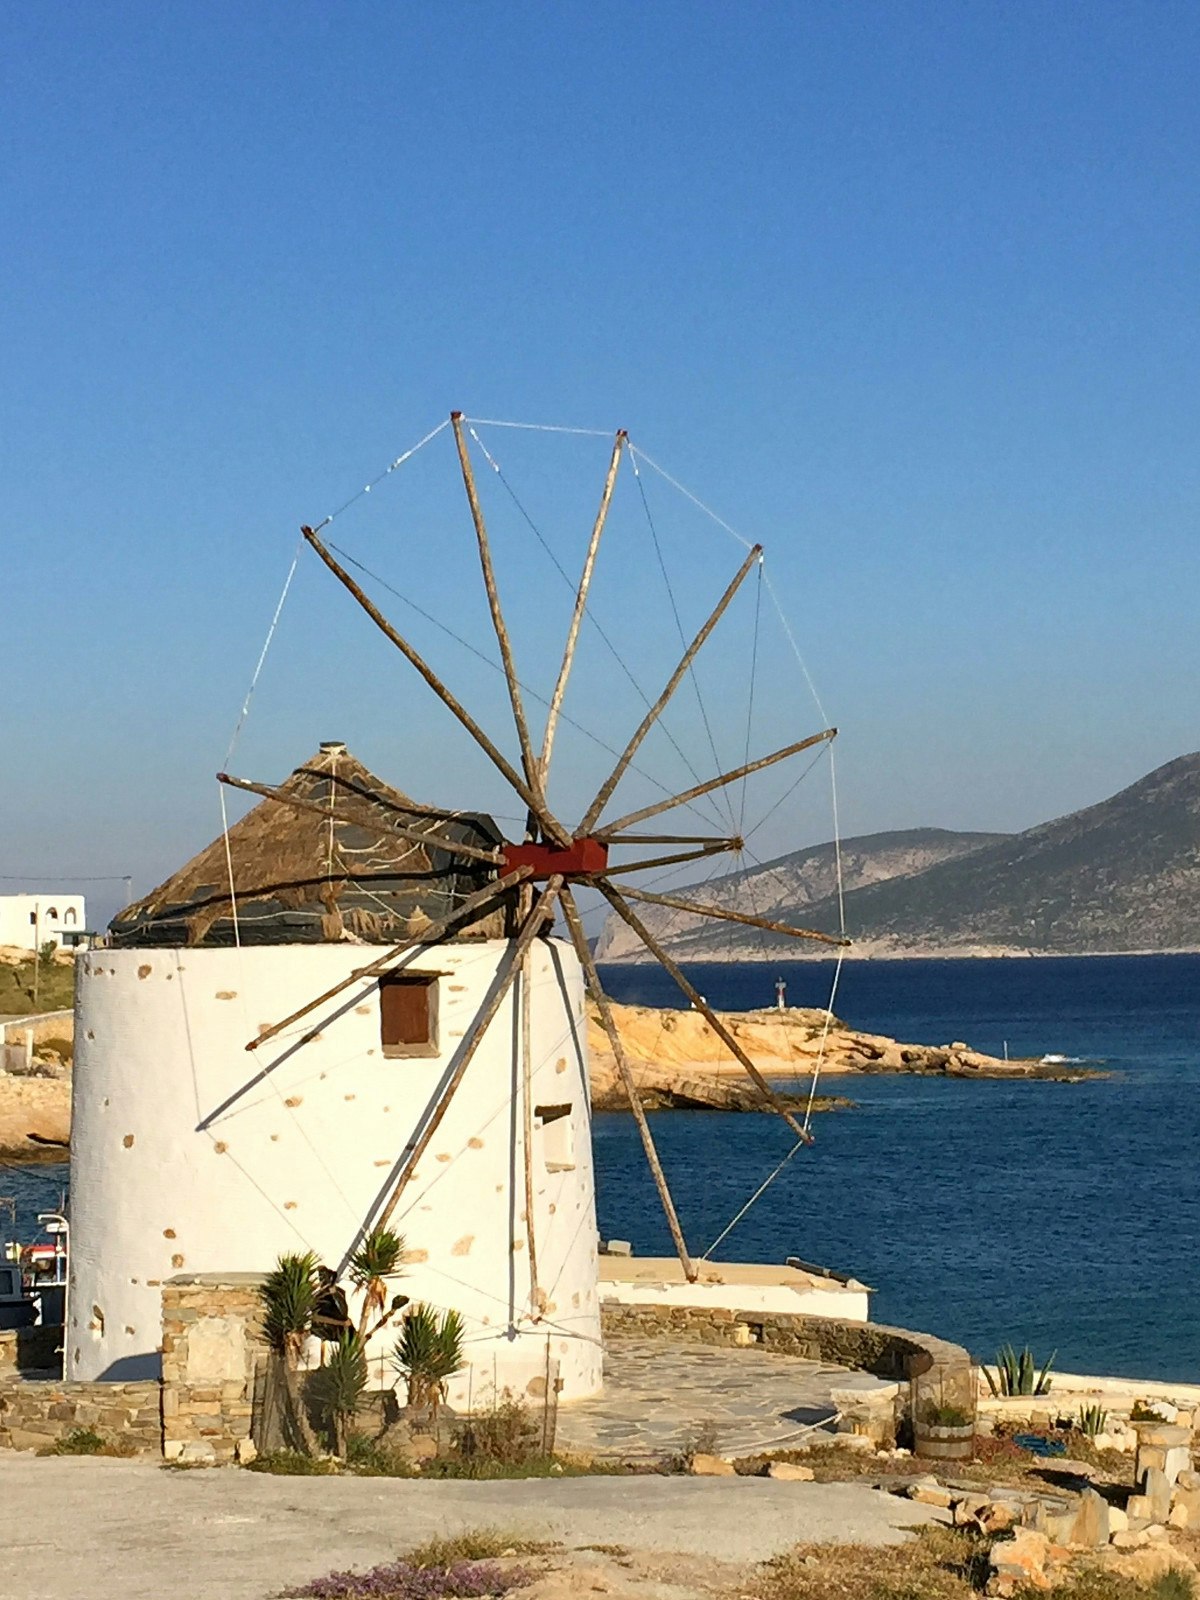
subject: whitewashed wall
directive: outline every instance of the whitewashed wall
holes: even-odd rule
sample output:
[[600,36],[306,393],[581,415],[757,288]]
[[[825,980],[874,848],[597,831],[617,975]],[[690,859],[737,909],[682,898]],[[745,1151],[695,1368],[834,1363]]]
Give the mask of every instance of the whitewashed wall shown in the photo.
[[86,928],[84,896],[41,894],[0,895],[0,945],[33,950],[48,942],[61,945],[63,932],[81,932]]
[[[392,1183],[398,1159],[446,1078],[456,1048],[482,1004],[508,946],[491,941],[440,945],[420,952],[409,971],[439,971],[440,1054],[432,1058],[385,1058],[381,1051],[378,990],[362,980],[253,1055],[245,1042],[379,953],[367,947],[334,945],[178,950],[95,950],[79,959],[71,1177],[72,1237],[67,1374],[79,1379],[138,1377],[158,1371],[160,1284],[177,1272],[267,1271],[281,1252],[310,1248],[336,1268]],[[509,991],[392,1220],[413,1255],[397,1290],[465,1315],[472,1369],[454,1383],[451,1402],[492,1386],[522,1390],[545,1373],[547,1350],[563,1381],[563,1399],[596,1391],[601,1379],[593,1175],[581,977],[573,951],[555,941],[534,945],[532,992],[534,1101],[572,1105],[573,1170],[548,1170],[545,1145],[562,1139],[562,1127],[534,1130],[535,1238],[546,1311],[538,1321],[531,1314],[519,1089],[518,1010]],[[389,1331],[371,1348],[373,1378],[395,1376],[381,1357],[395,1336]]]

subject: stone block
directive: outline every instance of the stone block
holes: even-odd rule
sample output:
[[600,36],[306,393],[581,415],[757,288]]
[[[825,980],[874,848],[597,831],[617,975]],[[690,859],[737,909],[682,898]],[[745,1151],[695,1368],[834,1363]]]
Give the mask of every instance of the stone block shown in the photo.
[[1108,1503],[1093,1489],[1083,1490],[1078,1509],[1074,1515],[1070,1533],[1063,1543],[1091,1548],[1103,1546],[1109,1542],[1110,1532],[1110,1517]]
[[714,1455],[703,1453],[692,1456],[688,1470],[692,1475],[703,1476],[736,1476],[732,1463]]
[[239,1464],[246,1466],[250,1464],[257,1458],[258,1450],[252,1439],[248,1437],[237,1441],[234,1451],[234,1458]]
[[1140,1513],[1149,1517],[1152,1522],[1165,1522],[1171,1506],[1172,1486],[1163,1471],[1151,1465],[1146,1471],[1141,1480],[1141,1497],[1145,1502],[1145,1509]]
[[950,1492],[935,1482],[931,1483],[919,1482],[909,1488],[908,1498],[918,1503],[948,1510],[954,1501]]
[[1129,1519],[1126,1511],[1119,1507],[1110,1505],[1108,1514],[1109,1520],[1110,1538],[1114,1537],[1117,1533],[1127,1531],[1129,1526]]
[[185,1462],[201,1464],[215,1461],[215,1452],[211,1443],[204,1441],[194,1440],[182,1443],[178,1458]]
[[10,1427],[9,1432],[9,1440],[11,1448],[18,1451],[25,1451],[38,1450],[45,1447],[48,1441],[45,1434],[33,1432],[21,1427]]
[[799,1464],[789,1462],[778,1461],[769,1463],[766,1476],[772,1479],[783,1481],[814,1481],[815,1474],[812,1468]]
[[1168,1526],[1180,1529],[1187,1527],[1189,1523],[1190,1515],[1188,1506],[1183,1503],[1178,1503],[1172,1506],[1168,1516]]
[[1114,1547],[1119,1550],[1133,1550],[1147,1545],[1149,1541],[1147,1533],[1143,1530],[1126,1529],[1113,1534],[1111,1542]]

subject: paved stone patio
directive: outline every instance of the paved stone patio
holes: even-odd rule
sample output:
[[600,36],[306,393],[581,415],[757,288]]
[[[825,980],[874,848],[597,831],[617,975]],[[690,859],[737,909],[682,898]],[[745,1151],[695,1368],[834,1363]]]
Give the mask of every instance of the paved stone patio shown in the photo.
[[830,1396],[833,1388],[871,1390],[881,1381],[864,1372],[758,1349],[681,1344],[647,1338],[611,1338],[605,1341],[605,1393],[593,1399],[560,1407],[556,1449],[596,1456],[634,1459],[677,1453],[711,1424],[716,1433],[715,1450],[722,1455],[748,1454],[769,1447],[793,1446],[836,1414]]

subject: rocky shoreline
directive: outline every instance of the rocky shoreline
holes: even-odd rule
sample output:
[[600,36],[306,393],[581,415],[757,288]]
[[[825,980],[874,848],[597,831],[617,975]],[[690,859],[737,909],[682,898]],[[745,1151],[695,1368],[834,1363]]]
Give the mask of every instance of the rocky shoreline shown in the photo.
[[[961,1040],[941,1047],[910,1044],[853,1029],[821,1009],[791,1008],[717,1013],[764,1077],[809,1081],[819,1061],[821,1077],[889,1073],[976,1078],[1031,1079],[1073,1082],[1100,1075],[1094,1070],[1074,1063],[1049,1063],[1034,1059],[1005,1060],[972,1050]],[[611,1008],[646,1109],[763,1110],[762,1096],[699,1012],[615,1004]],[[596,1110],[627,1110],[627,1102],[609,1043],[593,1007],[588,1007],[588,1038],[593,1105]],[[829,1110],[853,1107],[853,1099],[820,1096],[812,1109]],[[792,1097],[807,1105],[807,1094]]]

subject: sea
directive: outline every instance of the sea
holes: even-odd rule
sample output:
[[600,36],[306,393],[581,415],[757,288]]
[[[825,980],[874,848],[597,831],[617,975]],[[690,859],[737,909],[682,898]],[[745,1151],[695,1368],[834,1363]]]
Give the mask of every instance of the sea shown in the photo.
[[[1200,955],[845,962],[835,1009],[853,1027],[933,1046],[960,1041],[991,1054],[1064,1055],[1107,1074],[1081,1083],[974,1081],[912,1076],[828,1077],[820,1090],[852,1097],[856,1107],[814,1119],[815,1145],[798,1151],[719,1245],[712,1259],[782,1263],[789,1255],[852,1274],[873,1288],[872,1320],[937,1333],[990,1362],[1000,1343],[1026,1344],[1061,1370],[1200,1383],[1200,1170]],[[690,1247],[703,1255],[795,1143],[783,1122],[771,1115],[670,1111],[651,1115],[652,1126]],[[668,1255],[672,1246],[631,1117],[613,1113],[595,1117],[598,1221],[602,1237],[627,1238],[638,1255]],[[688,974],[713,1006],[733,1010],[772,1005],[777,977],[786,980],[788,1004],[824,1007],[830,997],[831,965],[693,964]],[[18,1236],[30,1237],[37,1210],[60,1204],[67,1168],[43,1165],[0,1172],[0,1193],[16,1198]],[[679,994],[661,968],[617,965],[604,969],[605,985],[618,1001],[674,1006]]]

